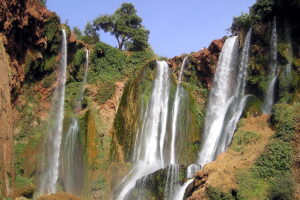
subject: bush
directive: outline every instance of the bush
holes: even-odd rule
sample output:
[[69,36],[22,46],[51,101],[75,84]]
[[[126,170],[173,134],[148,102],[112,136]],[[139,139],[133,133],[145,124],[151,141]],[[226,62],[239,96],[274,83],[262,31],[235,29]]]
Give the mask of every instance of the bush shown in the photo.
[[220,189],[209,186],[207,188],[207,195],[210,200],[234,200],[235,198],[228,192],[225,193],[220,190]]
[[233,150],[238,151],[238,152],[243,150],[246,145],[255,143],[256,141],[260,139],[260,134],[259,136],[256,132],[246,131],[239,131],[236,133],[235,134],[232,145]]
[[94,83],[98,81],[110,82],[114,82],[123,78],[126,76],[132,76],[137,70],[142,68],[148,60],[153,59],[154,55],[151,49],[145,51],[135,52],[125,52],[118,49],[112,47],[104,43],[100,42],[94,46],[93,52],[91,55],[91,60],[89,76],[89,82]]
[[295,191],[295,183],[293,179],[294,178],[289,175],[285,174],[284,175],[277,177],[271,182],[271,186],[269,190],[269,199],[274,200],[291,200],[293,199],[293,195]]
[[247,13],[242,13],[241,16],[237,17],[235,17],[233,18],[233,22],[231,28],[232,31],[238,31],[242,28],[248,28],[252,25],[252,21],[250,15]]
[[249,171],[240,171],[237,176],[238,190],[238,199],[247,200],[257,199],[257,197],[260,197],[260,199],[267,199],[267,190],[268,186],[266,182],[262,179],[258,178],[254,175],[252,171],[248,170]]
[[296,131],[295,132],[296,126],[296,116],[294,112],[293,107],[287,104],[277,104],[273,106],[272,113],[270,120],[271,124],[274,128],[276,132],[275,136],[284,139],[284,140],[289,141],[293,139],[295,135]]
[[115,84],[111,82],[102,82],[97,84],[100,86],[100,90],[99,88],[98,93],[96,96],[96,99],[99,104],[103,104],[104,103],[112,97],[112,96],[115,92]]
[[290,143],[278,139],[274,139],[266,148],[266,149],[257,159],[255,163],[255,168],[254,166],[253,170],[257,176],[261,178],[278,176],[291,171],[291,167],[293,162],[293,149]]

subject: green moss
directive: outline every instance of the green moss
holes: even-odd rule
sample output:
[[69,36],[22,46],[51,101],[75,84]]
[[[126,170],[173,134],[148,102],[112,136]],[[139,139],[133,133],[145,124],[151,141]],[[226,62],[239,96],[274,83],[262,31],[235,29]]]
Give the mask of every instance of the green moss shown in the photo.
[[294,177],[288,174],[284,174],[284,175],[274,178],[271,182],[269,190],[269,196],[268,194],[269,199],[275,200],[290,200],[294,199],[295,187],[295,182]]
[[31,179],[29,178],[24,177],[17,175],[16,178],[15,182],[15,186],[18,188],[22,188],[27,187],[33,185],[33,183]]

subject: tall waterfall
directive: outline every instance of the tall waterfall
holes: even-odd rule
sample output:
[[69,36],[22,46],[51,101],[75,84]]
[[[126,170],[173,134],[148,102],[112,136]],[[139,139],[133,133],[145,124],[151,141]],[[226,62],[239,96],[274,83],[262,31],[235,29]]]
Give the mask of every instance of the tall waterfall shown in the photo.
[[274,95],[275,85],[277,80],[278,74],[277,75],[278,62],[277,43],[277,38],[276,17],[274,17],[272,26],[271,45],[271,59],[270,66],[269,79],[269,83],[268,88],[266,92],[263,106],[262,111],[267,114],[270,114],[271,112],[272,107],[274,103]]
[[62,138],[62,134],[64,115],[64,108],[65,88],[66,78],[67,56],[67,43],[66,34],[64,29],[61,30],[63,35],[62,39],[61,56],[61,61],[57,80],[58,84],[57,88],[55,90],[54,95],[52,101],[52,107],[50,115],[49,127],[45,145],[45,149],[43,161],[45,166],[45,168],[41,175],[40,180],[39,186],[38,190],[40,194],[48,194],[56,192],[56,184],[58,179],[59,173],[59,161],[61,142]]
[[209,98],[209,102],[205,120],[204,135],[204,143],[202,144],[202,148],[199,155],[199,159],[198,163],[202,167],[209,162],[213,161],[216,155],[218,148],[219,141],[222,136],[222,130],[224,126],[224,121],[228,110],[230,106],[234,99],[234,91],[235,79],[236,71],[235,71],[238,52],[238,36],[234,36],[227,39],[223,47],[218,63],[216,74],[215,73],[212,89]]
[[245,96],[245,92],[247,73],[249,62],[249,53],[251,42],[252,27],[248,32],[246,37],[244,46],[241,53],[239,68],[236,70],[236,63],[238,59],[238,40],[237,36],[231,37],[227,39],[223,47],[218,63],[218,67],[215,75],[213,84],[209,99],[209,103],[206,115],[204,134],[204,142],[198,158],[198,164],[192,164],[187,168],[186,177],[188,179],[177,192],[175,200],[183,200],[186,189],[193,181],[193,176],[196,171],[204,167],[205,164],[214,160],[218,154],[223,152],[226,150],[232,139],[233,134],[237,126],[238,121],[240,118],[248,96]]
[[176,88],[175,97],[172,110],[171,142],[170,153],[170,158],[169,165],[167,168],[167,175],[165,187],[165,199],[168,200],[173,200],[175,196],[176,192],[180,186],[179,183],[179,171],[180,167],[177,163],[177,158],[176,158],[178,153],[176,147],[176,142],[178,134],[180,134],[180,129],[178,126],[179,122],[179,118],[180,112],[181,104],[183,103],[183,99],[186,94],[181,84],[183,71],[188,62],[188,57],[185,57],[182,63],[179,74],[178,79],[178,83]]
[[176,89],[175,98],[173,106],[172,126],[171,144],[170,155],[170,164],[176,164],[176,153],[175,144],[177,131],[178,117],[180,105],[181,102],[184,94],[184,90],[181,84],[182,76],[184,68],[187,63],[188,57],[185,57],[182,64],[179,75],[178,80],[178,84]]
[[[62,169],[61,177],[63,181],[63,186],[65,191],[76,195],[80,195],[83,184],[83,160],[80,142],[78,132],[79,134],[79,123],[77,117],[72,117],[70,125],[68,130],[64,138],[62,143],[61,160],[61,171]],[[82,85],[79,92],[77,101],[75,107],[76,111],[80,111],[83,98],[84,91],[87,77],[89,62],[89,52],[90,51],[86,50],[86,60]]]
[[118,195],[115,199],[120,200],[128,199],[130,192],[135,186],[137,180],[142,178],[145,179],[147,175],[163,167],[165,162],[163,149],[164,147],[166,132],[170,86],[170,73],[168,65],[165,61],[157,61],[157,75],[154,84],[151,97],[146,109],[143,115],[142,125],[141,130],[137,133],[139,134],[134,151],[135,157],[133,169],[130,172],[122,181],[121,186],[121,190]]

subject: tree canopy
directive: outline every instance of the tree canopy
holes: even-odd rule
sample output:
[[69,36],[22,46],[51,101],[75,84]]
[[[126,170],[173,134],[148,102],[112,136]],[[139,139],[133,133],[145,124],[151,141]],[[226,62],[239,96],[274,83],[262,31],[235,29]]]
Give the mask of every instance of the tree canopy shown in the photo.
[[114,14],[110,15],[103,15],[95,19],[93,24],[96,30],[102,30],[105,32],[110,32],[116,39],[118,43],[118,48],[121,49],[124,47],[129,50],[136,51],[142,50],[148,47],[148,36],[150,32],[143,27],[142,23],[142,19],[138,16],[133,4],[129,3],[123,3],[120,8],[116,10]]

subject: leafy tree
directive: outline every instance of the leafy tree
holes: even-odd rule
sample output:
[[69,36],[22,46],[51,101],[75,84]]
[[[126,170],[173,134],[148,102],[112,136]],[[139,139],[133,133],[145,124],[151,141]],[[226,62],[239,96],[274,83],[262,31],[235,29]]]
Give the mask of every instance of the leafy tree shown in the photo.
[[78,38],[82,37],[83,33],[82,35],[82,32],[79,27],[75,26],[74,28],[73,26],[73,31],[76,35]]
[[86,43],[89,44],[94,44],[98,42],[99,42],[99,35],[96,30],[90,22],[88,22],[85,27],[84,34],[81,39]]
[[103,15],[99,17],[94,20],[94,27],[98,30],[102,29],[105,32],[110,32],[116,39],[118,43],[118,48],[122,50],[124,46],[130,50],[142,50],[148,47],[148,39],[149,31],[144,28],[142,24],[142,19],[137,14],[133,4],[129,3],[123,3],[120,8],[116,10],[114,14],[110,15]]
[[39,1],[43,4],[42,5],[46,6],[47,0],[41,0]]

